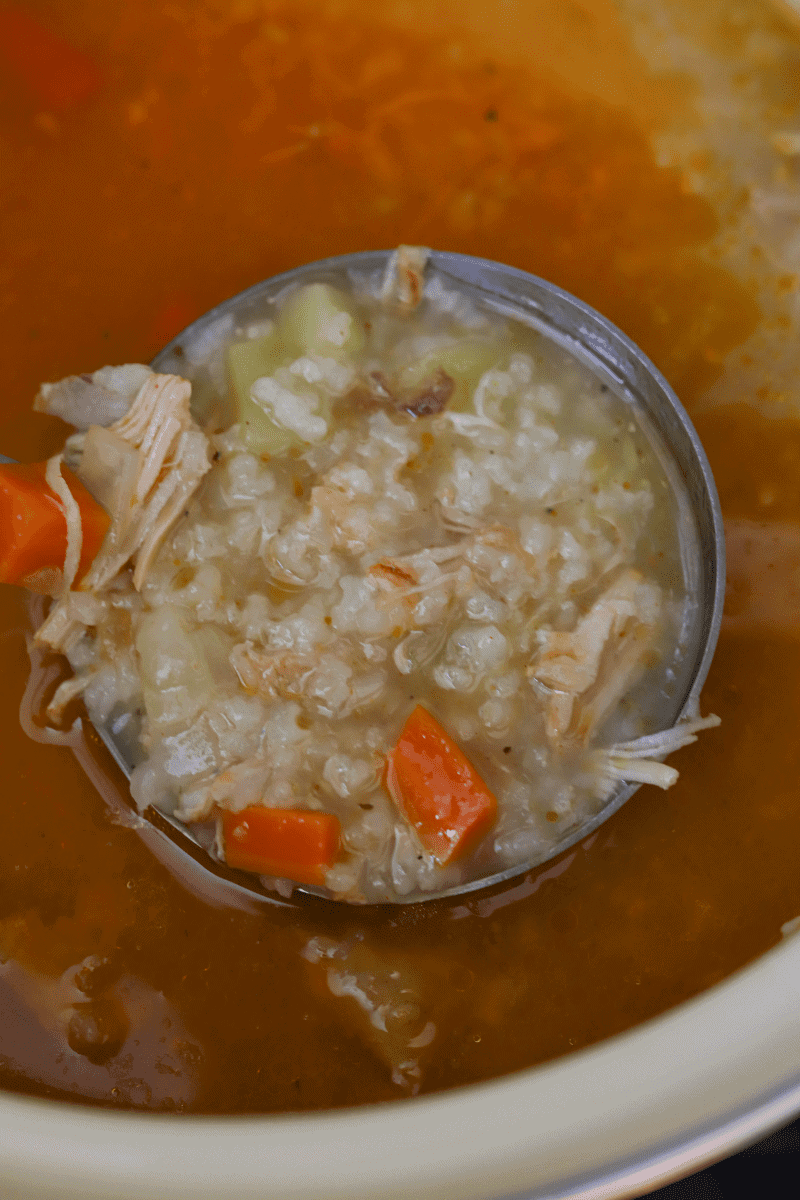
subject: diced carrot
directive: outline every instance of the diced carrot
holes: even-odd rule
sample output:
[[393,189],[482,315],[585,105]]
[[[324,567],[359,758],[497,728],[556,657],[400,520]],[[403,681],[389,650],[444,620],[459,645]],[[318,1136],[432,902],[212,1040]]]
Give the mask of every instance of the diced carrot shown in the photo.
[[395,803],[415,829],[423,848],[443,864],[465,855],[481,840],[496,818],[497,800],[465,755],[431,714],[421,706],[417,706],[406,721],[397,743],[387,758],[387,787]]
[[[21,585],[42,570],[63,567],[67,548],[67,524],[61,501],[45,482],[46,463],[22,464],[0,464],[0,582]],[[110,517],[69,469],[62,466],[62,474],[80,510],[82,529],[82,548],[76,583],[82,578],[98,552],[110,524]]]
[[318,811],[277,809],[253,806],[236,813],[223,811],[222,818],[226,862],[232,867],[255,873],[288,878],[301,883],[324,886],[326,869],[333,865],[340,852],[340,822],[335,815]]
[[99,90],[102,84],[102,76],[98,67],[89,56],[61,38],[27,12],[14,5],[0,4],[0,57],[39,104],[48,109],[65,110],[89,98]]

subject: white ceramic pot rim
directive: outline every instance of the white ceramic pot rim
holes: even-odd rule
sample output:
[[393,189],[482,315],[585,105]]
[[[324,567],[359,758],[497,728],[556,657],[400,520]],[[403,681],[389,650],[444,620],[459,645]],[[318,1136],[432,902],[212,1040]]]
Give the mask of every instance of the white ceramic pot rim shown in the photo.
[[636,1195],[731,1152],[792,1117],[800,1108],[800,939],[787,940],[711,991],[624,1035],[546,1066],[482,1085],[402,1103],[321,1114],[234,1118],[155,1116],[101,1111],[6,1095],[0,1098],[0,1176],[5,1200],[124,1200],[376,1200],[601,1199]]

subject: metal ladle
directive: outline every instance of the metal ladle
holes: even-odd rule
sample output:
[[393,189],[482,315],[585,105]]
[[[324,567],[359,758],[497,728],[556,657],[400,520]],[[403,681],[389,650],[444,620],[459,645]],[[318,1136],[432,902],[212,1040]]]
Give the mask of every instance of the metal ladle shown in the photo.
[[[659,458],[671,486],[678,519],[684,588],[695,599],[680,661],[672,665],[669,686],[655,678],[645,714],[655,729],[668,729],[686,715],[694,715],[715,648],[722,616],[725,572],[723,523],[716,488],[704,450],[687,414],[666,380],[636,345],[597,311],[555,285],[507,265],[454,253],[431,252],[425,277],[436,276],[446,287],[460,291],[484,307],[528,325],[575,357],[628,407]],[[238,329],[267,315],[275,301],[288,287],[323,280],[346,288],[356,281],[379,277],[386,268],[390,251],[351,254],[305,265],[258,284],[229,299],[195,321],[159,353],[150,365],[157,371],[185,376],[198,389],[208,385],[204,366],[208,350]],[[593,832],[628,800],[639,784],[619,784],[602,808],[567,828],[562,837],[537,858],[436,893],[419,893],[383,902],[402,903],[462,894],[506,881],[558,855]],[[195,849],[201,845],[190,828],[160,810],[154,822],[182,845],[196,843],[188,850],[198,862],[204,858]],[[206,868],[250,892],[270,896],[257,879],[205,858]],[[110,730],[102,725],[96,730],[128,778],[133,767]],[[298,891],[327,895],[317,889],[298,886]]]

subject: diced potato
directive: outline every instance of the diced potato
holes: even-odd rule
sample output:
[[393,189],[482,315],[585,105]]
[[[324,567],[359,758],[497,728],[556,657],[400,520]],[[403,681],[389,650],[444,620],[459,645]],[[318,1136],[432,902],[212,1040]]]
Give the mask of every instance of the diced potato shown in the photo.
[[435,349],[403,367],[396,375],[395,382],[399,392],[412,392],[441,369],[454,379],[455,387],[447,408],[452,411],[463,411],[470,408],[475,389],[482,375],[497,364],[500,350],[499,346],[478,338],[464,338],[455,344]]
[[279,319],[277,332],[287,343],[296,345],[300,353],[340,359],[358,357],[364,351],[365,337],[363,325],[351,300],[341,292],[326,283],[315,283],[302,288],[287,298]]
[[248,449],[255,454],[275,456],[284,453],[290,446],[299,444],[300,440],[292,433],[273,422],[261,408],[249,396],[241,403],[238,418],[243,428],[244,441]]
[[293,434],[277,425],[250,397],[251,387],[258,378],[271,375],[283,363],[291,359],[292,351],[274,330],[266,336],[232,344],[227,351],[228,365],[234,404],[234,420],[241,424],[245,442],[249,450],[256,454],[278,455],[299,441]]
[[231,384],[239,397],[249,397],[250,387],[257,378],[271,374],[280,366],[287,356],[284,343],[279,341],[275,329],[264,336],[233,343],[228,347],[227,354]]
[[[300,445],[302,440],[298,434],[278,424],[252,399],[251,390],[256,380],[274,375],[302,356],[317,356],[342,361],[363,351],[365,337],[363,327],[351,302],[340,292],[326,284],[314,284],[299,290],[287,299],[276,327],[266,336],[232,344],[228,350],[228,364],[234,403],[234,419],[241,424],[246,445],[255,454],[281,455],[292,445]],[[329,409],[323,396],[317,412],[325,419]]]
[[330,405],[327,399],[305,388],[298,389],[294,379],[285,380],[286,372],[279,372],[277,377],[265,377],[256,381],[251,390],[251,398],[265,413],[269,419],[301,441],[307,443],[319,443],[327,436],[330,417]]

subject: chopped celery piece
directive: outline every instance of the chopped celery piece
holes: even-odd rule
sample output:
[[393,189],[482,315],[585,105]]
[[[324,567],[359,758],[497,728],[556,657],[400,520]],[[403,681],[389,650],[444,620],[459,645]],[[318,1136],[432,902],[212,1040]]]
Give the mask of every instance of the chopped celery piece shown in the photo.
[[342,359],[359,356],[364,351],[365,335],[362,323],[350,299],[343,293],[326,283],[315,283],[300,288],[286,299],[278,324],[278,333],[288,343],[296,345],[301,354]]
[[228,347],[227,356],[235,410],[234,420],[241,424],[244,440],[249,450],[256,454],[278,455],[300,440],[295,435],[277,425],[250,396],[250,390],[256,379],[272,375],[279,365],[291,359],[293,347],[287,347],[275,330],[266,336],[232,344]]
[[482,375],[497,364],[501,351],[496,343],[492,344],[477,338],[464,339],[457,343],[432,350],[413,362],[402,367],[394,379],[399,391],[410,392],[420,386],[440,369],[453,378],[455,385],[448,409],[454,411],[462,411],[470,407],[475,389]]

